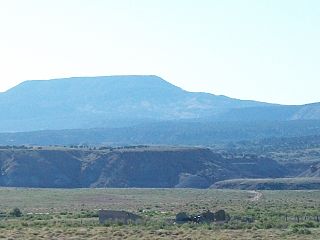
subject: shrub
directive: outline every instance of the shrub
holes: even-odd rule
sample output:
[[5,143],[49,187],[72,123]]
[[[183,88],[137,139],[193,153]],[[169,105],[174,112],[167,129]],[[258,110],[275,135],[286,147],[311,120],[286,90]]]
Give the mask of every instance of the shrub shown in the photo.
[[302,235],[307,234],[311,234],[311,231],[309,229],[305,228],[293,228],[292,232],[295,233],[300,234],[304,234]]
[[10,216],[17,217],[21,217],[22,215],[22,213],[20,209],[19,208],[15,208],[10,212]]

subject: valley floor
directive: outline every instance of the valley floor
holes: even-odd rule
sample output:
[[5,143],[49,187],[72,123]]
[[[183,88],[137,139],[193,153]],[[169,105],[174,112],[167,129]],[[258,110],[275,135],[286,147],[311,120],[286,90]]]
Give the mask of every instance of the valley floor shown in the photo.
[[[0,188],[0,239],[305,239],[320,239],[320,191],[258,191],[220,190],[208,189],[204,190],[188,189],[37,189],[15,188]],[[215,211],[223,209],[232,217],[229,222],[221,225],[213,224],[173,224],[170,220],[174,219],[177,213],[183,211],[193,214],[208,210]],[[98,224],[97,209],[110,209],[131,211],[143,216],[144,221],[140,223],[125,225],[118,223],[110,223],[103,225]],[[16,217],[11,214],[13,208],[19,208],[22,213],[22,217]]]

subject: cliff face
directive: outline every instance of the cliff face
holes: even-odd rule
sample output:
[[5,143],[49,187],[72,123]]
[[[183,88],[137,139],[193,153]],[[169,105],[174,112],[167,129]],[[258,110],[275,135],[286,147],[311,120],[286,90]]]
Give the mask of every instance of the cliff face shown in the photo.
[[216,181],[234,178],[251,177],[284,177],[287,171],[275,161],[268,159],[226,159],[222,156],[214,153],[207,149],[193,148],[149,148],[104,150],[82,150],[45,148],[47,149],[30,149],[0,150],[0,185],[15,187],[55,187],[59,188],[88,187],[162,187],[166,188],[179,187],[207,188]]
[[74,153],[69,151],[31,150],[14,150],[12,151],[0,151],[0,168],[1,166],[0,185],[5,186],[32,187],[79,187],[80,185],[81,163]]

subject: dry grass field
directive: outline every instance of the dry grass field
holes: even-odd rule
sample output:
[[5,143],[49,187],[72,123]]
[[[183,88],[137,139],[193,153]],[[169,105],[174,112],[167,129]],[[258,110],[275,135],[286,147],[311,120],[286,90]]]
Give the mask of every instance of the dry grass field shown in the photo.
[[[305,239],[320,239],[320,228],[317,219],[320,214],[320,191],[266,191],[210,190],[176,189],[35,189],[13,188],[0,188],[0,239],[153,239]],[[190,213],[199,213],[206,210],[216,211],[222,208],[229,213],[231,220],[227,223],[221,225],[213,224],[174,224],[169,220],[174,219],[176,213],[183,211]],[[98,224],[97,209],[111,209],[132,211],[144,217],[143,222],[125,225],[118,223],[110,223],[103,225]],[[10,214],[13,208],[19,208],[22,213],[22,217],[16,217]],[[249,222],[244,219],[253,219]]]

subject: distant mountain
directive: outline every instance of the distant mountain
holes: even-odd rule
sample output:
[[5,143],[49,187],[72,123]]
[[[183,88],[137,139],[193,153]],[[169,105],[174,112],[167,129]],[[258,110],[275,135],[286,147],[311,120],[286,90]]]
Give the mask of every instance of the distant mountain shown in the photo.
[[213,119],[233,108],[240,108],[262,106],[270,106],[268,104],[252,101],[243,101],[222,96],[217,96],[212,94],[187,92],[175,86],[156,76],[112,76],[108,77],[86,77],[37,81],[26,81],[0,95],[0,131],[4,132],[11,131],[25,131],[47,129],[65,129],[127,126],[139,123],[165,120],[196,119],[204,118]]
[[43,130],[104,128],[127,127],[142,124],[169,121],[196,121],[207,122],[232,121],[279,121],[309,119],[320,119],[320,104],[314,104],[299,106],[285,106],[252,101],[241,100],[205,93],[189,92],[175,86],[156,76],[111,76],[107,77],[85,77],[39,81],[26,81],[0,95],[0,132],[9,132]]

